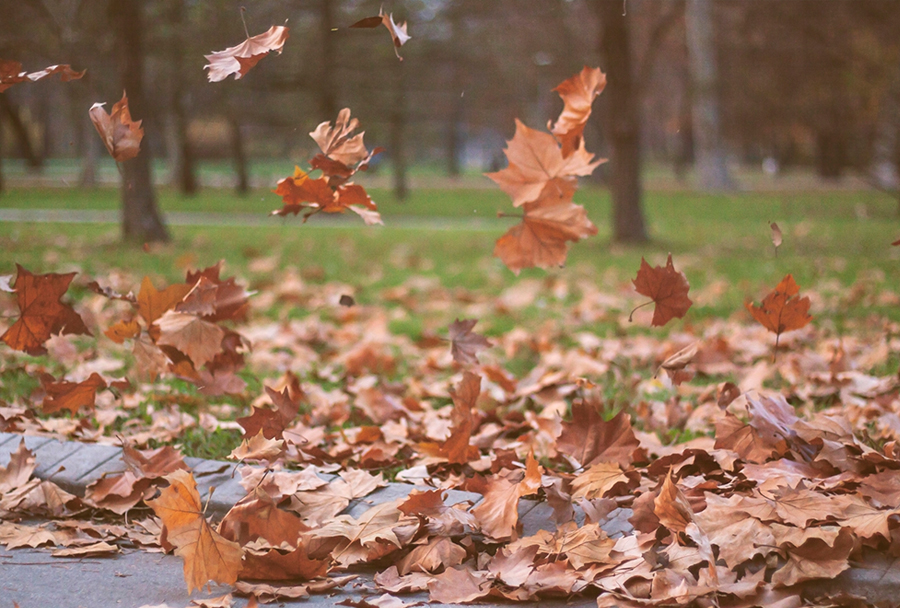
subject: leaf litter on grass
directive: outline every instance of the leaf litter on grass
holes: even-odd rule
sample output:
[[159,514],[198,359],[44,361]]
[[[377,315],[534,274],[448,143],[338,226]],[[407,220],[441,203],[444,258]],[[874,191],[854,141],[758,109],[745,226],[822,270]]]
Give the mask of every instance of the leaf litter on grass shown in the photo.
[[[97,338],[54,336],[44,343],[49,355],[39,359],[4,350],[5,366],[19,365],[36,378],[49,371],[75,384],[96,377],[121,388],[96,393],[91,406],[49,414],[42,409],[43,387],[0,407],[1,430],[115,444],[127,441],[133,469],[99,483],[82,499],[32,477],[33,458],[23,446],[0,474],[0,541],[5,545],[111,552],[130,546],[172,549],[157,519],[118,519],[153,498],[184,464],[173,454],[147,450],[161,441],[174,446],[189,430],[239,429],[247,447],[229,446],[241,458],[260,460],[265,467],[244,470],[246,497],[217,530],[204,519],[199,502],[186,511],[199,532],[183,555],[189,587],[203,586],[202,577],[233,579],[235,556],[244,555],[238,579],[267,579],[269,597],[293,597],[335,585],[334,577],[359,564],[375,563],[379,593],[426,589],[434,600],[459,602],[494,597],[523,601],[548,596],[597,595],[599,605],[670,605],[716,601],[721,605],[765,605],[777,597],[828,602],[820,583],[897,546],[900,493],[892,474],[900,467],[897,376],[889,364],[898,333],[863,319],[838,339],[828,327],[811,324],[784,336],[778,363],[771,362],[767,332],[742,310],[726,320],[690,318],[667,333],[628,334],[627,312],[640,300],[626,281],[601,297],[595,289],[553,278],[521,281],[498,296],[443,289],[440,284],[414,277],[378,296],[390,306],[339,306],[346,285],[287,280],[249,300],[245,318],[214,321],[249,344],[240,373],[259,378],[267,390],[209,397],[176,378],[185,363],[208,365],[164,343],[158,379],[141,381],[130,347],[102,335],[127,314],[137,318],[150,346],[159,321],[172,309],[212,324],[218,307],[187,284],[148,321],[131,304],[86,291],[72,303]],[[463,368],[444,339],[455,318],[480,318],[493,344]],[[423,486],[413,496],[346,515],[345,508],[385,484],[385,476]],[[548,505],[549,529],[525,532],[516,509],[522,500]],[[424,330],[419,339],[390,332],[390,320],[420,317]],[[696,377],[678,386],[658,370],[673,356]],[[485,497],[480,503],[445,504],[444,491],[463,489]],[[607,319],[615,329],[601,335],[584,329],[591,319]],[[819,317],[835,300],[808,288]],[[492,332],[495,317],[519,319],[506,331]],[[522,313],[539,305],[543,319],[535,328]],[[529,367],[513,372],[509,361],[528,356]],[[300,320],[285,314],[299,305],[309,313]],[[46,518],[43,524],[16,523],[23,516]],[[238,582],[235,591],[257,590],[256,583]],[[684,365],[676,354],[696,344]],[[1,303],[15,317],[14,297]],[[114,525],[96,526],[91,518],[102,518]],[[689,440],[672,444],[672,432]]]

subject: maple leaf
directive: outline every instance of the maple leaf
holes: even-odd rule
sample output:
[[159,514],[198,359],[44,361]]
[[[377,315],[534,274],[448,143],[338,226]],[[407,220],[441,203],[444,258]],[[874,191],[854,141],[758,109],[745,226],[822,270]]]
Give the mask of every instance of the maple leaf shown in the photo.
[[573,499],[584,498],[589,500],[606,496],[614,490],[620,490],[630,488],[636,485],[631,478],[624,473],[618,464],[601,462],[591,466],[572,481]]
[[570,182],[574,182],[574,176],[589,176],[603,160],[592,162],[594,155],[586,151],[583,144],[568,156],[564,157],[561,149],[553,135],[527,127],[516,118],[516,129],[513,139],[508,141],[504,151],[509,161],[508,167],[500,171],[485,174],[500,186],[502,190],[512,197],[514,206],[518,207],[539,199],[550,181],[561,179]]
[[431,537],[426,544],[417,546],[408,554],[396,564],[400,575],[405,575],[411,572],[425,572],[432,573],[461,564],[467,555],[465,549],[454,543],[448,537]]
[[683,493],[673,480],[670,470],[665,479],[659,493],[654,500],[654,512],[659,519],[661,524],[673,532],[679,533],[684,532],[689,524],[694,522],[693,509]]
[[135,338],[141,334],[141,326],[135,319],[119,321],[108,328],[103,333],[117,344],[123,344],[125,340]]
[[0,93],[14,85],[23,82],[29,81],[33,82],[54,74],[60,74],[61,81],[66,82],[82,78],[87,70],[77,71],[73,70],[68,64],[50,66],[40,71],[29,73],[22,70],[22,64],[17,61],[0,59]]
[[240,79],[262,59],[271,52],[281,53],[289,34],[289,29],[285,26],[273,26],[268,30],[261,34],[248,38],[240,44],[205,56],[209,64],[203,67],[208,71],[208,78],[210,82],[218,82],[224,80],[230,75],[234,75],[235,80]]
[[257,460],[274,461],[284,452],[284,440],[267,439],[264,435],[261,429],[256,435],[249,439],[244,439],[241,444],[230,453],[228,458],[241,461],[248,460]]
[[495,245],[494,256],[499,257],[508,268],[518,275],[521,269],[532,267],[548,268],[563,265],[567,257],[568,241],[576,241],[597,234],[597,228],[587,217],[584,208],[571,202],[571,198],[574,193],[574,184],[557,179],[547,183],[539,199],[524,204],[522,222],[514,226],[498,239]]
[[182,283],[176,283],[160,291],[155,288],[149,278],[145,276],[142,281],[140,290],[137,297],[137,307],[139,313],[149,327],[167,311],[174,308],[191,290],[193,286]]
[[103,107],[106,103],[96,103],[89,109],[89,116],[112,158],[118,162],[122,162],[135,158],[140,151],[140,146],[144,133],[141,127],[142,120],[132,121],[128,104],[127,96],[124,91],[122,99],[113,105],[112,114],[107,114]]
[[97,391],[107,387],[106,381],[95,372],[82,382],[72,382],[64,380],[57,382],[50,376],[45,376],[41,379],[46,395],[42,403],[42,411],[46,414],[51,414],[63,410],[67,410],[76,415],[82,407],[93,408]]
[[468,365],[473,365],[478,364],[477,353],[479,350],[490,347],[491,343],[482,335],[472,332],[473,327],[477,323],[477,319],[465,319],[461,321],[457,318],[448,328],[451,342],[451,353],[454,360],[458,363]]
[[302,533],[310,530],[296,514],[278,508],[275,500],[258,486],[249,494],[234,505],[225,516],[219,526],[219,531],[224,538],[244,545],[262,537],[274,545],[286,542],[292,546],[297,546],[297,541]]
[[155,322],[160,334],[156,344],[172,346],[188,356],[196,368],[201,367],[214,358],[222,349],[222,341],[225,336],[225,331],[219,326],[204,320],[194,315],[176,312],[170,309]]
[[577,402],[572,405],[572,421],[562,424],[563,430],[557,441],[556,450],[571,457],[582,466],[589,466],[602,462],[614,462],[623,468],[627,467],[633,462],[636,450],[641,446],[634,434],[630,421],[630,415],[621,412],[608,421],[604,420],[592,403]]
[[325,575],[329,568],[329,561],[325,559],[311,559],[308,554],[308,550],[304,543],[286,552],[274,548],[261,551],[245,551],[241,576],[248,579],[277,581],[282,580],[309,580]]
[[470,461],[478,458],[479,452],[477,447],[469,445],[474,423],[472,411],[475,407],[476,402],[480,392],[481,377],[466,371],[457,391],[451,391],[454,407],[451,417],[452,422],[450,436],[442,444],[439,451],[440,455],[446,457],[451,464],[465,464]]
[[582,71],[559,84],[554,90],[558,92],[564,103],[564,108],[556,122],[548,127],[561,143],[563,157],[567,157],[580,147],[584,127],[591,113],[591,107],[594,100],[603,90],[606,84],[606,77],[599,68],[591,68],[584,66]]
[[36,276],[18,264],[15,285],[17,305],[21,313],[19,318],[0,338],[13,349],[23,351],[34,356],[46,353],[43,343],[54,334],[74,334],[91,335],[80,316],[67,304],[62,303],[61,299],[76,273],[60,274],[50,273]]
[[491,584],[486,572],[474,572],[466,568],[448,568],[442,573],[436,576],[428,585],[430,601],[451,604],[466,603],[485,596],[489,593]]
[[411,38],[407,32],[407,25],[405,22],[395,23],[392,14],[385,14],[382,7],[379,12],[379,15],[362,19],[351,25],[350,28],[376,28],[383,24],[390,34],[392,39],[395,54],[400,61],[404,60],[399,54],[399,48]]
[[195,481],[190,471],[178,470],[164,477],[171,484],[164,489],[158,498],[147,503],[161,519],[165,527],[168,541],[176,547],[175,554],[184,559],[184,574],[189,593],[200,588],[210,580],[228,584],[234,584],[241,568],[242,550],[238,544],[220,536],[205,519]]
[[177,470],[189,468],[184,462],[182,454],[176,449],[171,446],[166,446],[148,451],[140,451],[136,449],[128,442],[123,439],[123,460],[128,468],[139,477],[154,478],[161,478]]
[[[363,142],[364,132],[353,134],[359,127],[359,120],[351,117],[351,112],[349,108],[344,108],[339,111],[338,116],[333,125],[328,121],[322,122],[309,134],[317,144],[324,155],[328,158],[341,164],[344,168],[336,167],[331,170],[337,173],[344,171],[368,158],[369,154]],[[321,166],[317,168],[325,168]]]
[[758,322],[771,332],[776,333],[775,351],[777,352],[780,336],[784,332],[802,328],[808,324],[812,317],[808,314],[810,303],[809,297],[799,297],[799,289],[791,274],[787,274],[773,291],[766,295],[759,307],[755,306],[751,302],[746,303],[746,308]]
[[[689,289],[688,281],[683,273],[675,270],[670,253],[665,268],[658,266],[651,268],[642,257],[641,266],[633,283],[637,292],[650,298],[655,305],[654,314],[651,322],[651,326],[663,326],[673,318],[683,318],[693,302],[687,297]],[[633,310],[629,318],[631,322],[633,314],[636,310],[647,303],[639,306]]]
[[488,537],[497,541],[507,539],[515,535],[518,518],[518,502],[521,497],[535,493],[541,488],[541,476],[543,469],[534,458],[533,454],[529,454],[526,463],[525,477],[516,483],[505,477],[499,476],[490,477],[487,481],[487,487],[484,493],[484,498],[472,511],[480,524],[483,533]]
[[5,494],[24,485],[30,478],[36,466],[35,457],[33,453],[26,447],[24,437],[20,442],[17,450],[9,455],[9,461],[5,467],[0,467],[0,495]]
[[246,291],[242,286],[236,284],[236,278],[220,279],[220,274],[223,263],[220,261],[214,265],[199,271],[193,272],[187,271],[185,283],[189,286],[193,286],[176,307],[177,312],[186,312],[201,315],[206,321],[215,322],[227,320],[239,320],[245,318],[249,305],[248,300],[251,293]]

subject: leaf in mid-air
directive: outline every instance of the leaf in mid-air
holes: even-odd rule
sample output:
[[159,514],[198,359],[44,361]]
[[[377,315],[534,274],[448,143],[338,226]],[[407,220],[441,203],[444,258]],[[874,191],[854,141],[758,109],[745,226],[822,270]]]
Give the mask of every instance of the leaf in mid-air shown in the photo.
[[111,114],[107,114],[103,107],[104,103],[96,103],[89,109],[89,116],[105,145],[111,157],[118,162],[126,161],[135,158],[140,151],[140,145],[143,138],[144,132],[141,126],[142,120],[133,121],[131,117],[126,93],[124,91],[122,99],[113,105]]
[[676,271],[670,253],[665,267],[651,267],[642,257],[641,266],[633,283],[637,292],[650,298],[655,304],[654,314],[651,322],[651,326],[663,326],[673,318],[682,318],[693,303],[687,296],[689,289],[689,284],[683,272]]
[[240,79],[262,59],[271,52],[281,53],[289,34],[289,29],[285,26],[273,26],[268,30],[261,34],[248,38],[238,45],[205,56],[209,64],[203,67],[208,71],[208,78],[210,82],[218,82],[224,80],[230,75],[234,75],[235,80]]

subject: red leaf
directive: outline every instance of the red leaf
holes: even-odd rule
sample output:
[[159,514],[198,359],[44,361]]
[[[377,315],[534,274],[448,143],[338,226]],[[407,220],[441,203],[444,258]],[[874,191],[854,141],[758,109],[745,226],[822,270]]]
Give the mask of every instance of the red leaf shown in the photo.
[[689,289],[689,284],[684,274],[674,269],[671,253],[669,254],[665,268],[658,266],[651,268],[643,258],[636,278],[633,283],[637,292],[650,298],[656,304],[651,326],[663,326],[673,318],[682,318],[693,303],[687,296]]

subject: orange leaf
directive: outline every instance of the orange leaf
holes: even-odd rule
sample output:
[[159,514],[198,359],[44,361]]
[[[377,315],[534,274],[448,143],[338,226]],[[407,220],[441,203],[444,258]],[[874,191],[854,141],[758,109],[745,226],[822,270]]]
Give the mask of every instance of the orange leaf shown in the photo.
[[182,283],[176,283],[160,291],[155,288],[149,278],[145,276],[142,282],[140,291],[137,298],[137,305],[139,314],[149,326],[162,316],[166,311],[174,308],[191,290],[193,286]]
[[157,499],[148,502],[165,526],[168,541],[176,547],[175,554],[184,559],[184,574],[189,593],[200,588],[210,580],[228,584],[234,584],[241,568],[242,550],[239,545],[220,536],[205,519],[195,481],[190,472],[178,470],[165,477],[170,484]]
[[623,468],[628,467],[634,460],[635,452],[640,446],[640,442],[636,437],[632,428],[629,414],[621,412],[609,421],[604,420],[592,403],[575,402],[572,407],[572,422],[562,424],[563,430],[557,441],[557,450],[573,458],[583,467],[603,462],[616,462]]
[[759,308],[748,302],[746,306],[754,318],[771,332],[776,333],[776,350],[780,336],[784,332],[802,328],[809,323],[811,317],[808,313],[810,302],[808,297],[799,297],[799,288],[790,273],[777,286],[773,291],[766,295]]
[[74,334],[91,335],[82,319],[70,306],[60,301],[76,273],[60,274],[51,273],[40,275],[34,275],[17,264],[18,273],[15,284],[16,299],[21,316],[0,338],[13,349],[36,355],[46,353],[43,344],[53,334]]
[[550,134],[530,128],[517,119],[515,135],[508,143],[504,151],[509,161],[509,166],[501,171],[485,174],[498,184],[513,200],[513,205],[517,207],[540,198],[548,183],[558,178],[573,182],[574,176],[589,176],[603,160],[592,162],[594,155],[586,151],[583,144],[569,156],[564,156],[555,138]]
[[28,73],[22,70],[22,64],[17,61],[0,59],[0,93],[14,85],[22,82],[31,81],[36,81],[51,75],[59,73],[63,82],[79,79],[84,75],[86,71],[76,72],[67,64],[50,66],[42,70],[36,72]]
[[77,383],[63,380],[59,382],[44,382],[44,389],[47,394],[42,403],[42,411],[47,414],[54,413],[64,409],[76,414],[83,407],[93,408],[95,404],[96,393],[98,389],[106,388],[107,384],[100,375],[95,372],[84,381]]
[[687,296],[689,289],[689,284],[684,274],[674,269],[671,253],[669,254],[665,268],[658,266],[651,268],[643,258],[636,278],[633,283],[637,292],[651,298],[655,305],[654,314],[651,322],[651,326],[663,326],[673,318],[682,318],[693,303]]
[[454,402],[454,407],[451,417],[452,423],[450,436],[440,447],[439,454],[447,458],[451,464],[463,464],[478,458],[479,452],[477,447],[469,445],[474,423],[472,410],[480,393],[480,387],[481,377],[466,371],[458,391],[450,391]]
[[673,532],[679,533],[685,531],[688,525],[694,521],[693,510],[688,500],[672,479],[671,471],[669,471],[660,490],[658,495],[654,500],[654,512],[659,519],[661,524]]
[[118,162],[126,161],[136,157],[140,151],[140,146],[144,133],[141,127],[141,120],[132,121],[128,104],[127,96],[124,91],[120,101],[113,105],[112,114],[107,114],[103,107],[104,103],[96,103],[89,109],[89,115],[109,153]]
[[583,129],[591,113],[591,107],[594,100],[603,90],[606,84],[606,77],[599,68],[590,68],[585,65],[581,72],[566,80],[556,87],[554,91],[558,92],[564,103],[564,108],[556,122],[550,128],[551,132],[555,135],[562,145],[562,154],[565,159],[581,146]]
[[236,81],[242,77],[270,52],[281,53],[289,34],[289,29],[285,26],[272,26],[268,31],[249,38],[240,44],[205,56],[209,64],[203,67],[209,70],[208,76],[209,82],[219,82],[233,74]]
[[127,339],[136,338],[141,332],[140,324],[134,319],[120,321],[109,327],[104,333],[105,335],[118,344],[122,344]]
[[548,183],[540,197],[535,201],[525,203],[523,220],[498,239],[495,245],[494,256],[499,257],[510,270],[517,274],[524,268],[533,267],[547,268],[563,265],[567,257],[568,241],[576,241],[597,234],[597,228],[587,217],[584,207],[571,203],[571,197],[574,192],[574,184],[557,179]]
[[339,113],[333,125],[328,121],[320,123],[315,130],[309,133],[321,150],[324,155],[333,160],[341,163],[347,167],[351,167],[367,158],[369,154],[363,142],[364,132],[354,135],[352,134],[359,126],[359,120],[351,117],[351,112],[349,108],[343,108]]

